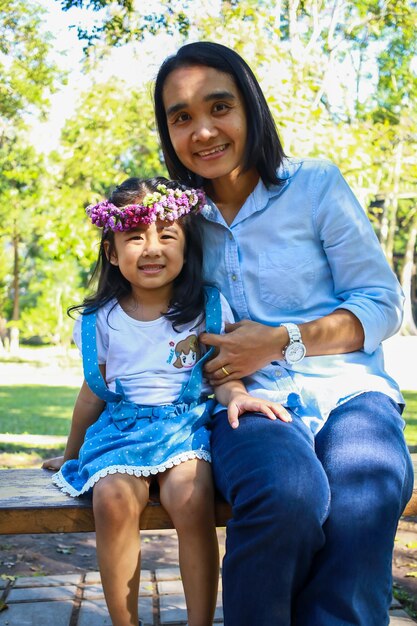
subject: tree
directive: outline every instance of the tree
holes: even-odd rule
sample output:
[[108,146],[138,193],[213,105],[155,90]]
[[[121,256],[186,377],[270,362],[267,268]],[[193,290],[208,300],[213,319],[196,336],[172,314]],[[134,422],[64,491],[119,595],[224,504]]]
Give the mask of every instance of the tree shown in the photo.
[[20,299],[22,287],[22,274],[30,260],[28,256],[28,251],[33,240],[35,219],[40,191],[42,172],[42,165],[39,161],[39,157],[32,148],[16,139],[0,150],[0,167],[3,173],[2,183],[0,187],[2,230],[2,244],[10,249],[11,275],[11,282],[9,286],[11,294],[11,310],[6,310],[14,328],[18,328],[18,323],[20,316]]
[[[383,3],[377,0],[358,0],[348,3],[339,0],[309,1],[223,0],[217,6],[217,11],[205,0],[198,2],[171,2],[160,0],[160,13],[148,14],[139,0],[62,0],[61,5],[65,11],[74,6],[97,11],[99,25],[89,32],[79,30],[79,35],[86,43],[89,50],[96,50],[99,56],[113,47],[136,42],[164,31],[185,41],[189,38],[217,41],[233,47],[244,56],[255,70],[265,91],[288,153],[332,158],[339,165],[366,208],[378,201],[382,210],[371,209],[370,215],[388,258],[400,277],[405,276],[404,269],[410,262],[415,269],[415,243],[412,247],[413,221],[408,214],[414,207],[416,162],[415,144],[417,132],[415,59],[417,52],[417,6],[408,0],[389,0]],[[407,278],[406,293],[411,302],[410,282]]]
[[22,121],[22,113],[44,113],[49,103],[49,95],[55,91],[58,84],[64,80],[64,76],[55,63],[50,60],[49,55],[52,45],[51,35],[42,31],[42,17],[45,11],[40,5],[22,0],[7,0],[0,3],[0,72],[2,79],[0,86],[0,116],[2,127],[2,142],[13,124],[21,127]]
[[[0,5],[0,72],[2,76],[0,87],[0,163],[3,174],[0,184],[0,217],[2,225],[2,239],[3,251],[11,250],[11,255],[5,255],[11,264],[11,281],[7,286],[11,293],[12,305],[8,310],[7,301],[3,300],[0,315],[8,314],[12,321],[13,328],[17,328],[20,315],[20,298],[22,287],[22,275],[30,261],[26,255],[33,236],[33,218],[36,213],[43,171],[42,159],[29,144],[25,136],[26,126],[24,120],[25,115],[44,114],[48,103],[48,96],[52,93],[63,76],[56,65],[50,61],[48,56],[52,43],[48,34],[42,34],[42,9],[37,5],[19,0],[10,0]],[[3,281],[8,280],[5,274]]]
[[66,122],[62,132],[60,151],[50,155],[51,166],[54,176],[43,195],[42,208],[37,216],[36,259],[31,280],[30,298],[25,300],[21,318],[21,326],[26,336],[40,335],[46,341],[64,344],[70,340],[72,323],[64,314],[69,305],[82,302],[88,288],[88,284],[97,256],[99,235],[86,218],[84,207],[108,195],[113,187],[129,176],[151,177],[163,173],[163,166],[159,156],[151,103],[147,93],[133,90],[113,79],[104,84],[95,84],[82,98],[72,117]]
[[[186,38],[190,29],[190,20],[186,12],[191,9],[193,3],[189,0],[161,0],[161,7],[159,12],[147,12],[140,0],[119,0],[115,2],[107,0],[58,0],[64,12],[74,8],[91,10],[101,15],[102,22],[96,24],[89,30],[81,27],[77,27],[78,37],[86,43],[85,51],[88,55],[95,47],[101,54],[105,53],[106,48],[121,46],[132,41],[140,42],[148,35],[154,36],[162,31],[170,33],[179,32]],[[202,2],[197,3],[201,6]]]

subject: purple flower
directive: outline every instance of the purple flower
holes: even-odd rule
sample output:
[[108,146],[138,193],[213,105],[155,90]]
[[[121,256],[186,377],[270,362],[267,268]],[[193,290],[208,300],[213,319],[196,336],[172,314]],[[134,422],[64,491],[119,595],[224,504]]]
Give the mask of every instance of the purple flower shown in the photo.
[[150,194],[146,194],[141,204],[128,205],[124,207],[117,207],[108,200],[103,201],[95,205],[87,205],[86,212],[92,223],[105,230],[122,231],[131,230],[139,224],[149,225],[158,219],[173,221],[191,212],[196,213],[201,211],[205,203],[205,193],[199,189],[169,189],[164,185],[158,185],[157,191]]

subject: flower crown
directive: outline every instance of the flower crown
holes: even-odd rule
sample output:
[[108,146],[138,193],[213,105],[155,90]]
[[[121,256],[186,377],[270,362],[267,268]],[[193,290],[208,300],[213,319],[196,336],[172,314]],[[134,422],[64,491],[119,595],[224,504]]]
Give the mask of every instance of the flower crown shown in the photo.
[[94,205],[89,205],[85,210],[92,223],[106,231],[123,231],[132,230],[140,224],[150,224],[158,220],[166,220],[173,221],[191,212],[198,213],[205,207],[205,195],[203,191],[198,189],[169,189],[163,184],[159,184],[156,191],[145,195],[141,204],[132,204],[117,208],[111,201],[106,200]]

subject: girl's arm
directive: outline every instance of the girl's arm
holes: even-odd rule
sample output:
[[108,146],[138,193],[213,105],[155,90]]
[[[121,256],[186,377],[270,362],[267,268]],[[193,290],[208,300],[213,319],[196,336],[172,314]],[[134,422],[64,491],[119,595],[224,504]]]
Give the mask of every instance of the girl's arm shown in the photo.
[[84,441],[85,434],[89,426],[93,424],[98,419],[104,408],[105,402],[96,396],[90,389],[84,380],[76,401],[74,408],[70,432],[64,454],[64,462],[70,459],[76,459],[80,449]]
[[[85,434],[89,426],[93,424],[98,418],[104,409],[105,403],[92,392],[84,380],[74,406],[70,431],[65,450],[64,455],[45,460],[41,467],[45,469],[59,470],[65,461],[77,458],[80,449],[84,441]],[[105,366],[100,366],[103,376]]]
[[246,411],[262,413],[270,419],[274,420],[278,417],[285,422],[292,422],[291,416],[281,404],[251,396],[246,390],[243,384],[240,380],[232,380],[215,387],[215,396],[219,403],[227,407],[228,417],[229,422],[232,428],[237,428],[239,425],[239,416]]

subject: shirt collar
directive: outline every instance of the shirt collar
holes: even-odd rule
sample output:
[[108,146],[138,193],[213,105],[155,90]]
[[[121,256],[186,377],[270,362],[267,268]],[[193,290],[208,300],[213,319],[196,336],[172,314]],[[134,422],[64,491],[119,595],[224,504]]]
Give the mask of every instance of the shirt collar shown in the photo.
[[[248,197],[238,213],[231,226],[235,226],[253,213],[263,210],[267,205],[271,198],[279,196],[286,188],[290,184],[290,180],[300,168],[302,164],[300,160],[285,158],[278,170],[278,176],[284,182],[280,185],[273,185],[267,188],[261,178],[252,192]],[[207,205],[202,209],[202,214],[207,220],[221,224],[226,225],[220,212],[214,202],[207,196]]]

